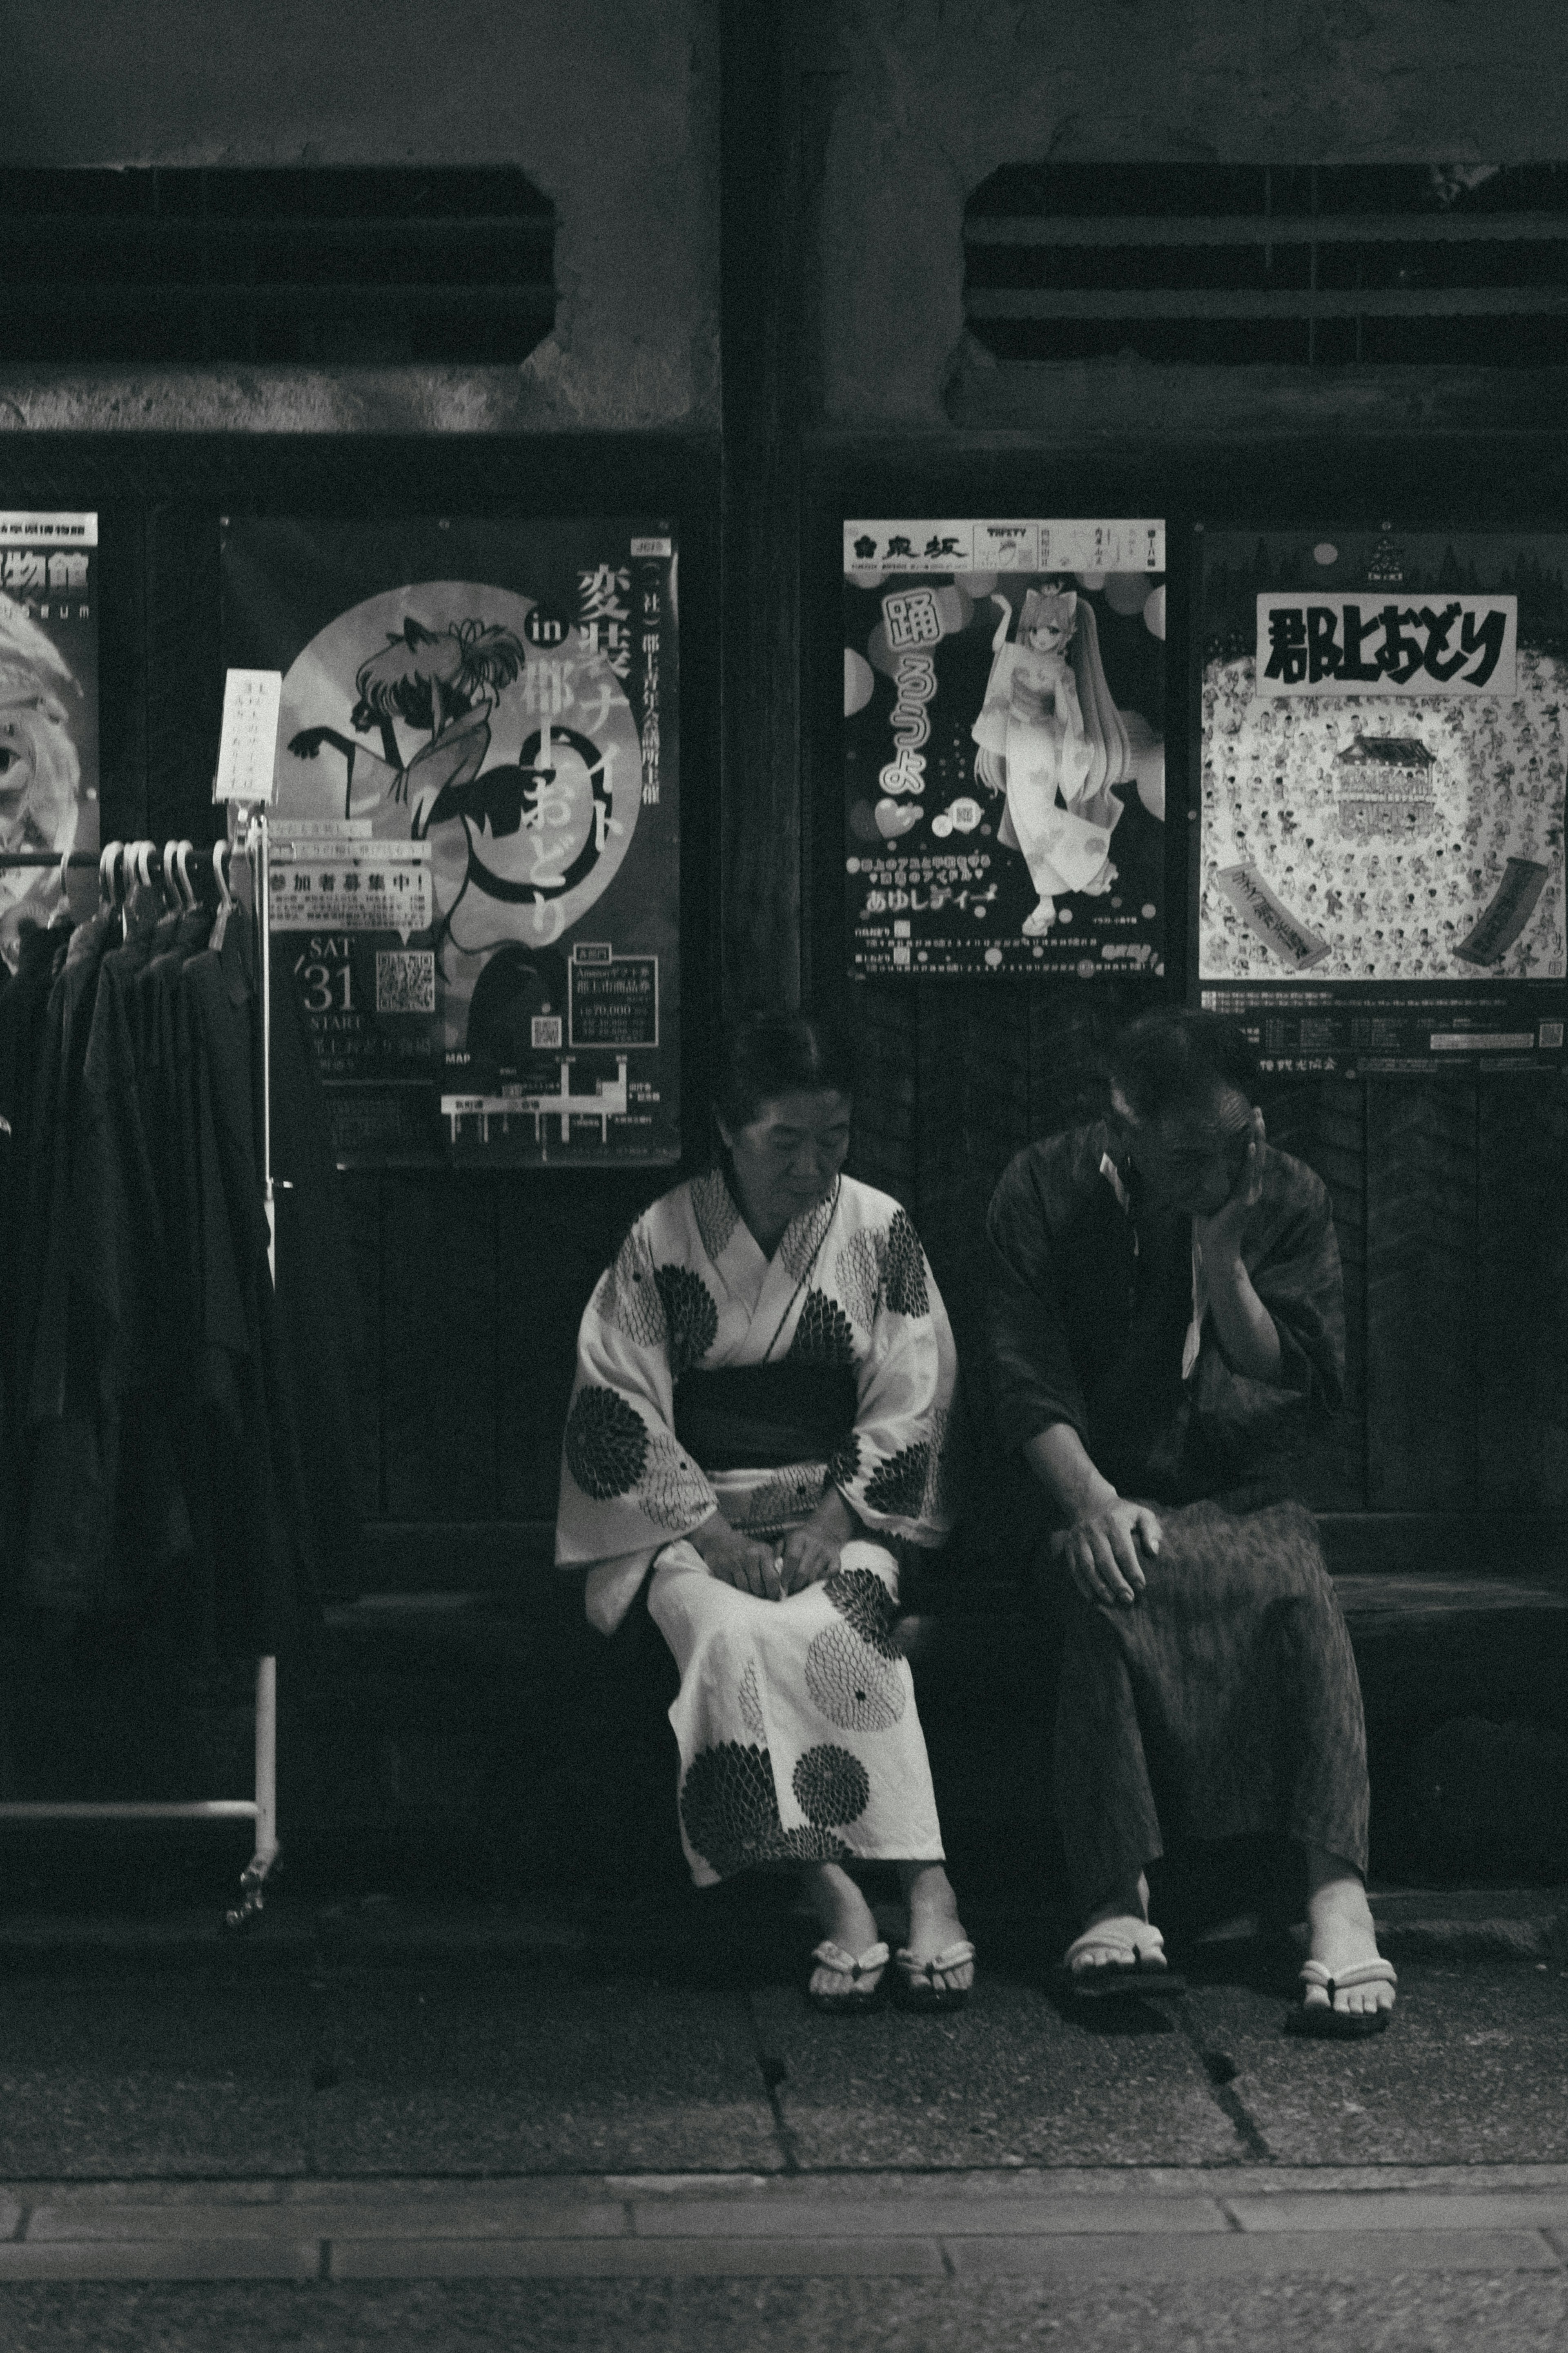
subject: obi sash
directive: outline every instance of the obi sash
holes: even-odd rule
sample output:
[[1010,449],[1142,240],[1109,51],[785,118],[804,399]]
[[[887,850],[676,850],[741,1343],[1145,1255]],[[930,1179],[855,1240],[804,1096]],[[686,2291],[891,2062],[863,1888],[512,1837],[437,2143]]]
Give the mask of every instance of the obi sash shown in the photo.
[[854,1427],[858,1407],[858,1381],[854,1367],[784,1362],[684,1371],[677,1381],[674,1395],[674,1432],[682,1448],[706,1472],[771,1468],[829,1459]]

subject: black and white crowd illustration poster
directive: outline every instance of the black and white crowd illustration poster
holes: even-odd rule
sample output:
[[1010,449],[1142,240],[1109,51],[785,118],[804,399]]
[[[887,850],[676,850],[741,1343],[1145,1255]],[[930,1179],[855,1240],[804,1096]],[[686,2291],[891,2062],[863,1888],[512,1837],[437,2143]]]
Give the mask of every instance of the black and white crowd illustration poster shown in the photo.
[[226,661],[284,671],[272,836],[271,924],[310,1020],[342,1165],[403,1165],[442,1159],[493,1166],[663,1164],[679,1158],[679,726],[676,535],[658,519],[317,521],[233,518],[223,528]]
[[1510,533],[1409,533],[1384,530],[1200,531],[1198,597],[1200,821],[1194,908],[1197,974],[1203,1002],[1243,1017],[1269,1069],[1312,1072],[1550,1066],[1562,1061],[1568,973],[1564,944],[1564,717],[1568,712],[1568,537]]
[[0,958],[15,969],[24,923],[47,924],[62,907],[60,858],[100,848],[98,660],[100,586],[98,516],[92,512],[0,512],[0,857],[50,858],[51,864],[0,864]]
[[1164,972],[1165,531],[1162,521],[882,520],[847,521],[843,530],[846,860],[850,971],[858,976],[1069,975],[1082,979]]

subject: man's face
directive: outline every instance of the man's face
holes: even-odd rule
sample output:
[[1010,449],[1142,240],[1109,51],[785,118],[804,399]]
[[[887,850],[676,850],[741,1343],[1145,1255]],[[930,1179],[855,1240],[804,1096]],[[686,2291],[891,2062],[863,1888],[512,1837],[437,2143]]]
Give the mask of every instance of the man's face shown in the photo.
[[1222,1085],[1152,1122],[1140,1122],[1119,1090],[1113,1090],[1112,1103],[1126,1153],[1154,1205],[1178,1214],[1210,1218],[1224,1206],[1242,1172],[1249,1136],[1252,1107],[1239,1090]]

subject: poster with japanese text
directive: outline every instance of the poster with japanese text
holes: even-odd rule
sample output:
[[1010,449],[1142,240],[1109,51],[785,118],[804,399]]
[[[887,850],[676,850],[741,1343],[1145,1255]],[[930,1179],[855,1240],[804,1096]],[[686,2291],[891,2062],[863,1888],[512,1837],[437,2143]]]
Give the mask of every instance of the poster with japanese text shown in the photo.
[[846,876],[850,970],[856,975],[1159,976],[1164,970],[1164,524],[1158,521],[879,520],[847,521],[843,532]]
[[339,1162],[369,1166],[440,1160],[495,1167],[672,1163],[679,1155],[679,732],[676,538],[660,519],[313,521],[233,518],[223,529],[226,659],[284,672],[271,844],[272,928],[307,1011],[330,1099]]
[[1268,1060],[1281,1069],[1373,1071],[1561,1059],[1565,995],[1563,719],[1568,687],[1568,537],[1527,534],[1324,530],[1200,533],[1200,824],[1196,902],[1197,976],[1204,999],[1247,1016]]
[[24,923],[48,924],[63,907],[59,860],[70,852],[96,851],[100,846],[98,666],[99,536],[96,513],[0,512],[0,959],[15,969]]

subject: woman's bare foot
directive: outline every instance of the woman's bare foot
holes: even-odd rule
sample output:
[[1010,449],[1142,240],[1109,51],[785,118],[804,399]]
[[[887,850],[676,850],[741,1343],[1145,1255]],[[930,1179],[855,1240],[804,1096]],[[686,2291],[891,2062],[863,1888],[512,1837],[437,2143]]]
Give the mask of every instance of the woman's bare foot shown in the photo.
[[[1379,1958],[1373,1922],[1362,1878],[1346,1862],[1321,1850],[1308,1849],[1310,1954],[1333,1978]],[[1393,2008],[1395,1988],[1386,1981],[1346,1988],[1336,1984],[1332,2007],[1354,2016]],[[1329,2006],[1327,1989],[1307,1985],[1303,1997],[1306,2009]]]
[[[942,1864],[907,1862],[899,1866],[909,1913],[909,1928],[906,1949],[917,1968],[921,1969],[953,1947],[968,1942],[958,1912],[954,1893]],[[931,1988],[953,1995],[969,1991],[974,1981],[974,1965],[972,1955],[950,1967],[932,1972]]]
[[[840,1865],[826,1862],[808,1866],[802,1873],[802,1888],[826,1941],[856,1958],[881,1941],[876,1920],[858,1885]],[[868,1999],[880,1981],[881,1970],[873,1970],[858,1980],[819,1961],[815,1968],[807,1988],[811,1997]]]

